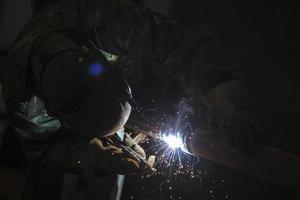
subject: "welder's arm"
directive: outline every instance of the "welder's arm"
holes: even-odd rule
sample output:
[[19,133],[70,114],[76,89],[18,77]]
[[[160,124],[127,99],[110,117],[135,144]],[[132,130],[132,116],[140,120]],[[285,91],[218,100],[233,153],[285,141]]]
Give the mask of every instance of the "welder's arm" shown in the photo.
[[204,116],[202,120],[206,120],[206,127],[201,127],[197,130],[205,129],[216,128],[230,145],[243,152],[248,153],[253,145],[254,137],[256,127],[252,111],[252,107],[251,96],[247,90],[245,81],[235,68],[229,65],[225,65],[222,61],[220,53],[209,36],[197,32],[187,31],[178,26],[176,23],[156,14],[153,14],[155,19],[153,25],[152,31],[152,36],[149,65],[156,76],[165,79],[175,79],[188,98],[192,99],[197,116]]

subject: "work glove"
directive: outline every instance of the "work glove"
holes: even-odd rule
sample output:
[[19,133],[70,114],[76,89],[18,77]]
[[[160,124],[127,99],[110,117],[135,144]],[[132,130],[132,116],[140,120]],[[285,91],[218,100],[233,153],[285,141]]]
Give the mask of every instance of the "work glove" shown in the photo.
[[[133,139],[128,135],[126,134],[124,139],[126,142],[121,141],[116,134],[109,137],[96,138],[96,137],[90,139],[75,135],[66,131],[58,135],[64,135],[64,137],[57,141],[49,147],[47,147],[45,152],[42,157],[35,162],[45,168],[52,170],[61,171],[65,173],[75,173],[86,177],[97,176],[104,176],[112,174],[121,174],[125,175],[142,174],[149,174],[155,171],[153,167],[155,160],[155,156],[150,156],[147,160],[144,150],[138,144],[141,140],[140,136]],[[131,148],[127,145],[130,144]]]
[[114,136],[100,139],[94,138],[89,141],[88,150],[90,157],[90,161],[95,168],[112,171],[114,173],[127,175],[128,174],[147,174],[152,173],[156,170],[153,167],[155,160],[155,156],[150,156],[147,161],[145,152],[141,146],[139,146],[137,140],[141,139],[133,139],[127,134],[125,134],[124,142],[122,142]]
[[137,153],[138,153],[141,158],[145,160],[146,158],[146,154],[144,150],[139,144],[141,141],[145,140],[147,136],[142,134],[138,134],[134,139],[127,133],[125,133],[124,141],[127,146],[132,149]]

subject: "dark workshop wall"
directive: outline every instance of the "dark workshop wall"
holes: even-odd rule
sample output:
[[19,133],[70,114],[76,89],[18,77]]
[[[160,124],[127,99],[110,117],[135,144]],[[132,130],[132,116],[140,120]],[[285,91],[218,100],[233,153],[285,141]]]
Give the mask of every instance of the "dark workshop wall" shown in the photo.
[[171,8],[173,0],[145,0],[145,3],[150,7],[160,13],[165,15],[170,16],[171,12]]
[[1,0],[0,3],[0,51],[6,51],[15,39],[19,32],[26,23],[30,18],[32,14],[33,10],[33,5],[31,0]]

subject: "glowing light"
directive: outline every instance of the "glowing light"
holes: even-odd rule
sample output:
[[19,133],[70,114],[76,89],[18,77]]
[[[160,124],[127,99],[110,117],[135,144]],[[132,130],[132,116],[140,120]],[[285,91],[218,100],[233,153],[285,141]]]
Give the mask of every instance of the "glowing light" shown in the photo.
[[179,132],[178,131],[176,135],[173,131],[169,131],[171,132],[163,132],[165,133],[160,132],[160,140],[164,142],[168,148],[175,152],[176,152],[177,149],[179,149],[183,152],[189,154],[191,154],[188,150],[185,144],[184,135]]
[[162,137],[163,141],[167,143],[170,148],[175,149],[179,148],[183,149],[184,147],[183,141],[182,140],[180,136],[179,138],[177,134],[177,136],[175,135],[169,135],[163,134]]
[[97,63],[94,63],[90,66],[89,71],[90,74],[95,76],[101,74],[103,71],[103,66],[101,64]]

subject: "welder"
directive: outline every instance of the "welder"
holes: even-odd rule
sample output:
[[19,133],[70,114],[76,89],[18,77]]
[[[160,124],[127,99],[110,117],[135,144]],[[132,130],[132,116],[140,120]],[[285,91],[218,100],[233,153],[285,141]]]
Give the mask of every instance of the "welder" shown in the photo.
[[[180,99],[184,98],[192,108],[190,115],[195,119],[193,123],[194,136],[212,130],[216,131],[228,144],[242,152],[250,153],[256,130],[252,109],[251,99],[242,76],[232,66],[223,64],[220,54],[211,38],[205,34],[182,28],[174,21],[153,11],[138,0],[64,0],[52,4],[41,10],[24,28],[15,42],[10,52],[4,89],[7,104],[15,130],[22,136],[25,150],[32,165],[42,166],[46,168],[87,175],[97,175],[110,172],[120,174],[145,173],[152,171],[153,162],[148,162],[147,158],[142,161],[123,150],[122,145],[130,144],[144,158],[144,152],[138,144],[132,144],[132,139],[122,131],[132,111],[136,109],[136,101],[146,108],[158,102],[166,91],[175,91],[180,94]],[[164,103],[153,106],[159,110]]]

